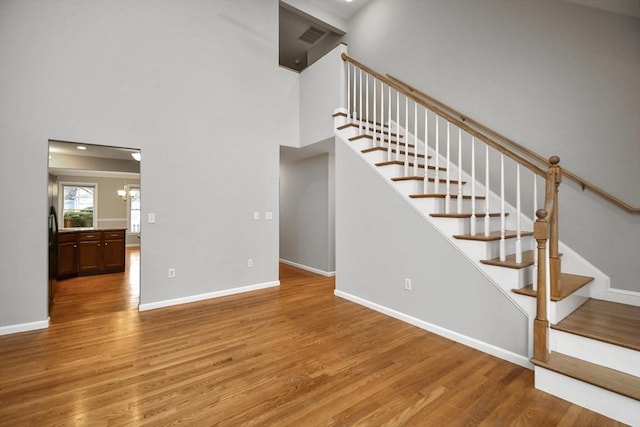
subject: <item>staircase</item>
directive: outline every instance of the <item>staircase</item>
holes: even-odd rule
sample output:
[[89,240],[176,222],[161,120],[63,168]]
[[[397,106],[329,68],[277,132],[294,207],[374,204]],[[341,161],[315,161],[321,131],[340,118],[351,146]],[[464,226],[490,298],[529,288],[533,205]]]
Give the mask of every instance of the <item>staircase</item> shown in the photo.
[[[586,263],[573,251],[557,241],[557,226],[553,231],[557,202],[553,202],[559,182],[557,160],[551,159],[548,171],[533,169],[533,211],[539,215],[536,222],[522,212],[521,166],[530,164],[517,154],[508,154],[515,160],[516,188],[505,189],[505,151],[501,148],[475,146],[485,139],[454,120],[445,112],[418,100],[410,93],[403,93],[396,83],[343,55],[351,63],[347,67],[347,107],[335,111],[334,120],[337,139],[348,146],[381,175],[413,208],[422,213],[426,221],[435,227],[503,292],[528,314],[535,339],[531,339],[530,350],[535,371],[535,387],[630,425],[640,425],[640,307],[590,299],[591,287],[604,276],[598,269]],[[497,189],[488,175],[495,162],[488,149],[498,150],[500,183]],[[545,188],[543,205],[549,213],[535,209],[539,201],[538,188]],[[475,173],[478,164],[485,167],[481,174]],[[476,154],[486,152],[484,159],[476,159]],[[465,170],[463,156],[471,166]],[[549,241],[548,256],[544,245]],[[539,185],[540,175],[546,179]]]

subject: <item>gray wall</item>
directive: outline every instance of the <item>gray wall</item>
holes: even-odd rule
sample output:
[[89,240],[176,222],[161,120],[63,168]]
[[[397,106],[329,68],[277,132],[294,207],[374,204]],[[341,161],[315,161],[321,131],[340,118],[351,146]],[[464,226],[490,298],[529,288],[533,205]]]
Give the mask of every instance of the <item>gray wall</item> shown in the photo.
[[[373,0],[350,20],[346,38],[350,55],[378,71],[396,76],[546,157],[559,154],[563,166],[635,206],[640,206],[640,75],[640,19],[555,0],[521,1],[487,0],[444,1],[440,0]],[[565,179],[560,189],[560,239],[612,278],[611,287],[640,292],[640,215],[627,213],[601,200]]]
[[[341,142],[336,142],[336,289],[405,314],[523,356],[528,354],[528,317],[454,248],[452,244],[435,229],[382,178],[351,149]],[[404,278],[412,279],[412,292],[404,289]]]
[[280,259],[292,262],[325,272],[333,272],[335,268],[333,232],[332,227],[334,215],[331,202],[333,193],[332,180],[330,180],[330,156],[328,153],[312,157],[291,161],[282,161],[280,168]]
[[[295,144],[297,122],[288,119],[297,116],[298,75],[278,68],[278,4],[277,0],[204,1],[53,1],[0,1],[0,147],[0,199],[12,202],[0,204],[0,326],[47,320],[47,152],[50,139],[140,148],[144,154],[142,181],[144,192],[143,219],[151,212],[156,213],[156,224],[143,224],[144,255],[141,266],[141,303],[150,303],[278,280],[278,171],[279,143]],[[275,221],[253,221],[255,211],[273,211]],[[176,268],[176,278],[167,279],[167,268]],[[247,268],[247,258],[254,258],[254,268]],[[32,207],[25,211],[11,208],[20,205]],[[20,185],[8,185],[19,175]]]

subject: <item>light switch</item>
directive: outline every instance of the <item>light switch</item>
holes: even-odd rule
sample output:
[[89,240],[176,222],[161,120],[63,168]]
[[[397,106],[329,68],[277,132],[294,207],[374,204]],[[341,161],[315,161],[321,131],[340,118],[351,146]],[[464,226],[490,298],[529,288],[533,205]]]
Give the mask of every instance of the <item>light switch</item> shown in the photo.
[[272,220],[273,218],[273,213],[271,212],[265,212],[265,219],[268,220]]
[[259,220],[260,218],[260,213],[257,211],[255,211],[253,215],[254,215],[254,220]]
[[155,217],[155,213],[149,213],[148,216],[148,223],[150,224],[155,223],[156,219]]

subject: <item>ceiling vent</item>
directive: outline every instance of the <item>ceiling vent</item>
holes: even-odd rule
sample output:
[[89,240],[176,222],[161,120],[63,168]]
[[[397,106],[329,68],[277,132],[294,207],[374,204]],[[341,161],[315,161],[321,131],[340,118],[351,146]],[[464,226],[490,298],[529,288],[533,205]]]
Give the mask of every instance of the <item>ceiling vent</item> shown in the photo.
[[316,27],[311,26],[298,38],[306,43],[313,44],[318,41],[318,40],[327,33],[325,31]]

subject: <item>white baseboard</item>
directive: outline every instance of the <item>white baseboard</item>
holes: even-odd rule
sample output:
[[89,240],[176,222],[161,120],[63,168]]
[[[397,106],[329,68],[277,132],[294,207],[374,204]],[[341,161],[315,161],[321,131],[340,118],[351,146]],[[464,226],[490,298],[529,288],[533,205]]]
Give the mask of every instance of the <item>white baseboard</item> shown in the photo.
[[640,401],[626,397],[592,385],[538,366],[535,366],[535,388],[546,392],[560,398],[631,426],[640,426]]
[[149,303],[140,304],[138,308],[139,311],[146,311],[166,307],[199,301],[237,294],[278,286],[280,285],[279,279],[278,281],[268,282],[251,285],[196,295],[161,301]]
[[425,321],[389,308],[341,291],[335,289],[334,294],[337,296],[374,310],[428,331],[444,337],[451,340],[494,356],[529,369],[533,369],[533,366],[529,360],[529,358],[478,340],[430,323]]
[[318,269],[301,264],[291,261],[280,258],[280,262],[298,268],[317,274],[327,277],[334,277],[336,273],[335,271],[329,272]]
[[50,319],[49,317],[45,320],[39,321],[19,324],[4,326],[0,327],[0,336],[5,335],[35,330],[44,329],[48,328],[50,323]]
[[618,289],[610,287],[603,291],[596,290],[592,291],[591,296],[592,298],[597,299],[623,304],[631,305],[636,306],[640,306],[640,292],[630,291],[628,290]]

